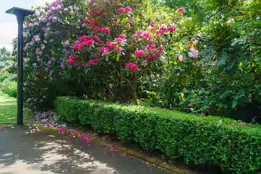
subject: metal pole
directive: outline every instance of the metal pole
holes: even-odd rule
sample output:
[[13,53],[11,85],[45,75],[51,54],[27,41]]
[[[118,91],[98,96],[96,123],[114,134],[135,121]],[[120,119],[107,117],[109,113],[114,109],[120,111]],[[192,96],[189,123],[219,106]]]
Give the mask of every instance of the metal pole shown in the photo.
[[18,58],[17,63],[18,61],[17,72],[17,93],[18,91],[17,100],[17,120],[17,124],[19,125],[23,125],[23,28],[24,16],[17,16],[18,26],[18,50],[17,55],[18,53]]
[[23,125],[23,53],[24,55],[23,50],[23,26],[24,18],[35,13],[35,11],[31,10],[24,9],[16,7],[14,7],[6,11],[6,13],[15,15],[17,17],[18,25],[18,40],[17,44],[18,50],[17,55],[18,53],[17,64],[17,93],[18,91],[17,98],[17,124],[19,125]]

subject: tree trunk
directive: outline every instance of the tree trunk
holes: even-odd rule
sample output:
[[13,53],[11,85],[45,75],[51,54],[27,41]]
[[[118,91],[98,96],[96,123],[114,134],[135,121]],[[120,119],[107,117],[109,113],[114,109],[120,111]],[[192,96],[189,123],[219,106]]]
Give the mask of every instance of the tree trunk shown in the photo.
[[135,81],[132,85],[129,86],[131,86],[132,100],[137,106],[138,104],[137,91],[137,85]]

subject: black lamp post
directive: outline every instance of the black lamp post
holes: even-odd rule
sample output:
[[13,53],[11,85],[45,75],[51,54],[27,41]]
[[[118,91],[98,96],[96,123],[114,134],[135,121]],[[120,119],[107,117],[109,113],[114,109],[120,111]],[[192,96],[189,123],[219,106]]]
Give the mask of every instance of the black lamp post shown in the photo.
[[17,104],[17,124],[19,125],[23,125],[23,28],[24,18],[35,13],[34,11],[20,8],[14,7],[6,11],[6,13],[15,15],[17,17],[18,25],[18,57],[17,62],[18,60],[17,73],[17,78],[18,86],[17,84],[18,89]]

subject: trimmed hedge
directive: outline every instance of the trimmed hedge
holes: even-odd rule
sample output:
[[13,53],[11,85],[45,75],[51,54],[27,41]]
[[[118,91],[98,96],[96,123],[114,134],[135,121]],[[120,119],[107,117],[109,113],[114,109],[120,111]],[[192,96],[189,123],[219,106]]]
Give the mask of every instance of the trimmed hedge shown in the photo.
[[210,116],[206,117],[187,114],[175,111],[166,110],[158,108],[141,107],[133,105],[124,105],[112,103],[77,99],[73,97],[58,97],[55,102],[56,111],[64,121],[71,123],[79,123],[87,127],[92,128],[98,132],[116,134],[122,141],[139,143],[144,148],[150,150],[159,150],[172,159],[184,159],[187,164],[193,164],[216,165],[221,167],[225,172],[246,173],[257,173],[261,172],[261,126],[245,125],[237,121],[225,118]]

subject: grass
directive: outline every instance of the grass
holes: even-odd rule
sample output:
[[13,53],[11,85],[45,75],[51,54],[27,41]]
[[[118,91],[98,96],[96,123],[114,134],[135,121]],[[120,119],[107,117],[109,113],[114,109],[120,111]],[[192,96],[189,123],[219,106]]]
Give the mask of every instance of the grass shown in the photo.
[[[0,125],[4,125],[15,124],[17,123],[17,105],[16,98],[10,97],[6,94],[0,91]],[[24,108],[24,124],[30,123],[34,121],[35,120],[34,116],[35,115],[26,108]]]
[[15,124],[17,119],[16,117],[17,113],[17,106],[16,99],[8,96],[0,91],[0,125],[7,124]]

